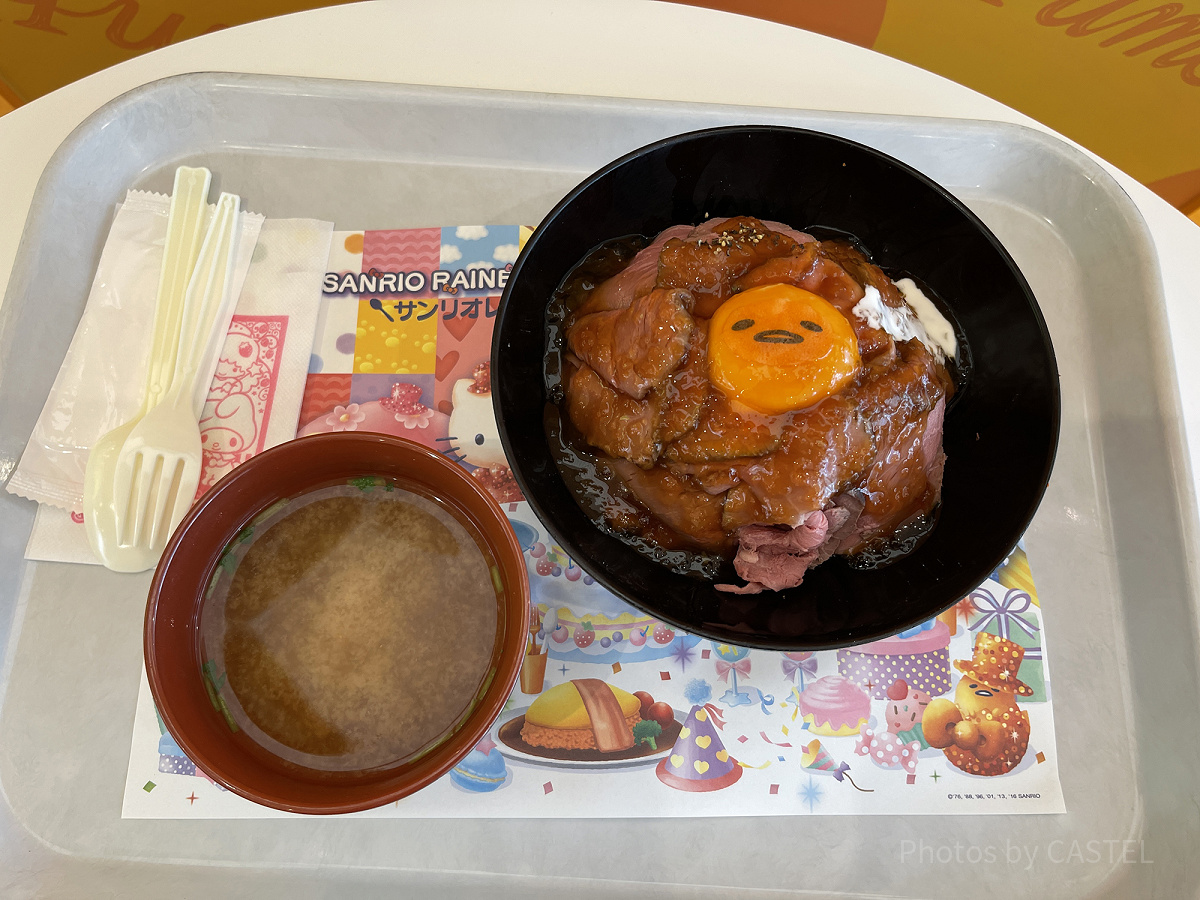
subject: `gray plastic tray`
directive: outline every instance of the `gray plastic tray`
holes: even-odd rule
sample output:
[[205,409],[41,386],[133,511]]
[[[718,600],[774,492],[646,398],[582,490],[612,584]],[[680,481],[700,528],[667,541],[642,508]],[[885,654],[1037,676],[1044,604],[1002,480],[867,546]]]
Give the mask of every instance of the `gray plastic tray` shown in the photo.
[[951,189],[995,231],[1026,274],[1045,312],[1061,366],[1064,409],[1059,460],[1027,541],[1047,625],[1060,770],[1069,813],[1050,816],[603,820],[344,820],[138,821],[119,818],[140,665],[141,622],[148,576],[121,576],[93,567],[23,562],[34,505],[0,494],[0,670],[0,893],[162,895],[169,885],[257,896],[395,893],[396,886],[438,895],[623,896],[742,893],[749,889],[843,896],[1179,896],[1196,892],[1200,736],[1196,633],[1186,557],[1193,522],[1183,520],[1176,495],[1187,490],[1159,278],[1150,241],[1135,208],[1110,177],[1080,153],[1040,133],[1010,125],[224,75],[188,75],[146,85],[99,110],[65,141],[41,179],[0,316],[0,473],[7,477],[25,444],[80,315],[114,204],[128,187],[168,191],[177,164],[205,164],[257,212],[327,218],[343,228],[399,228],[461,222],[534,223],[585,174],[633,148],[667,135],[717,124],[778,123],[820,129],[867,143],[906,161]]

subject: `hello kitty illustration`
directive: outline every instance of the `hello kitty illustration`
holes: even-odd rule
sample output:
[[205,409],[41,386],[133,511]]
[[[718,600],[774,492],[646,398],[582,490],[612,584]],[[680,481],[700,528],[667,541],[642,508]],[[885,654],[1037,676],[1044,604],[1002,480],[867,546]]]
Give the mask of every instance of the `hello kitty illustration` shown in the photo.
[[492,406],[490,362],[485,361],[476,366],[470,379],[460,379],[454,384],[448,434],[443,452],[456,461],[474,467],[472,475],[480,481],[499,502],[515,502],[523,499],[504,455]]
[[298,436],[320,433],[351,431],[377,432],[406,438],[434,449],[441,449],[445,442],[448,418],[446,414],[433,409],[422,402],[423,390],[420,385],[406,381],[398,381],[390,384],[389,395],[373,400],[335,405],[331,411],[318,415],[299,430]]
[[457,460],[477,467],[506,466],[492,405],[489,362],[482,362],[473,370],[473,378],[459,379],[454,385],[452,393],[453,408],[450,416],[448,454],[457,456]]

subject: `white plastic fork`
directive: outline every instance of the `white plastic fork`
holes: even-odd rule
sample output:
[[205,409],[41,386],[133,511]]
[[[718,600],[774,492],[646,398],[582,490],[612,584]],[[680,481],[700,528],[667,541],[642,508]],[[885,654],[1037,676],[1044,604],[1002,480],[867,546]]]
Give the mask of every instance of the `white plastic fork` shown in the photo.
[[159,404],[150,409],[129,434],[118,457],[113,480],[113,496],[117,514],[118,542],[109,567],[128,572],[142,571],[156,565],[169,537],[193,503],[202,470],[202,449],[198,421],[216,361],[235,303],[231,285],[238,232],[240,199],[237,195],[222,193],[185,295],[174,378]]
[[113,499],[113,481],[119,453],[130,433],[147,412],[157,404],[173,378],[179,342],[180,323],[186,291],[208,226],[209,208],[207,202],[212,173],[206,168],[179,167],[176,171],[168,217],[168,224],[155,309],[146,379],[140,409],[131,419],[104,435],[90,450],[85,475],[83,510],[87,536],[93,552],[106,566],[118,551],[117,511]]

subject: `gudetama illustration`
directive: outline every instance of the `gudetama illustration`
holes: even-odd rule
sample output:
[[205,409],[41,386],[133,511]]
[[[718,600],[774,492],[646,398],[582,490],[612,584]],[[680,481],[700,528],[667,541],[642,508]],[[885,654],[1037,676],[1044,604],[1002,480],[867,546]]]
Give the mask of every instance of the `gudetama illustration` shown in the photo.
[[939,698],[930,702],[922,719],[923,734],[930,746],[943,750],[949,762],[966,773],[985,776],[1004,774],[1014,768],[1022,759],[1027,749],[1030,731],[1028,713],[1019,709],[1016,697],[1032,695],[1032,689],[1016,678],[1024,653],[1023,648],[1011,641],[984,633],[977,636],[972,660],[955,660],[954,666],[964,674],[956,688],[954,700]]

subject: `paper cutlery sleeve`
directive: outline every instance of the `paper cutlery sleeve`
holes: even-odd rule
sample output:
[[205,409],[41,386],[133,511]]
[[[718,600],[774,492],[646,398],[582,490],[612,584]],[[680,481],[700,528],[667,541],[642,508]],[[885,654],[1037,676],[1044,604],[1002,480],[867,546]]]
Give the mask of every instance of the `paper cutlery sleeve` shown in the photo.
[[[226,334],[199,423],[205,439],[205,460],[200,486],[202,492],[246,458],[295,436],[318,318],[323,308],[321,282],[330,253],[333,223],[311,219],[262,219],[242,213],[242,236],[239,242],[238,271],[253,257],[241,285],[232,324]],[[89,547],[77,505],[41,503],[25,553],[28,559],[98,564]],[[46,469],[45,457],[63,452],[57,448],[38,448],[30,444],[19,470],[33,457]],[[72,416],[72,408],[49,402],[41,418]],[[140,388],[131,392],[128,409],[136,410]],[[153,308],[155,283],[149,280],[148,310]],[[86,454],[78,462],[80,498]],[[165,236],[167,200],[163,197],[161,234]],[[103,434],[105,426],[93,422],[93,435]],[[246,236],[250,230],[257,230],[257,244]],[[159,255],[149,265],[160,266]],[[120,410],[112,419],[123,421]],[[135,380],[142,373],[133,366]],[[147,311],[147,331],[152,313]]]
[[[88,450],[99,437],[130,418],[138,410],[143,389],[170,202],[166,195],[131,190],[116,210],[81,320],[21,459],[6,488],[11,492],[72,512],[81,510]],[[233,281],[234,295],[241,292],[264,217],[243,211]]]

